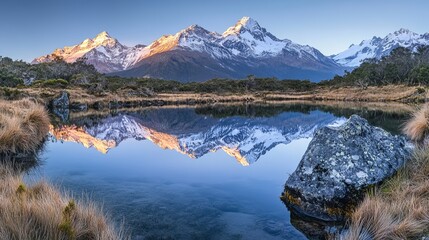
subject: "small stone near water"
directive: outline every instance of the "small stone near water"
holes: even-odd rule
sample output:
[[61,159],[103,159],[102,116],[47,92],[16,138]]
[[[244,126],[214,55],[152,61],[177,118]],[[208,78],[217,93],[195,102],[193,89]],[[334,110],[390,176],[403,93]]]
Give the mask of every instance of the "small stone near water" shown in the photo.
[[69,114],[69,109],[73,111],[85,111],[88,109],[88,105],[83,103],[72,103],[70,102],[69,93],[66,91],[61,91],[61,93],[57,97],[52,100],[50,104],[52,108],[54,113],[62,118],[67,118],[69,117],[64,117]]
[[70,104],[69,97],[69,93],[65,91],[61,91],[61,93],[55,98],[50,102],[50,107],[52,108],[52,112],[56,115],[64,122],[68,121],[69,117],[69,112],[70,114],[69,108]]
[[68,109],[69,107],[70,102],[69,99],[69,93],[66,91],[61,91],[60,95],[51,101],[51,104],[53,108],[55,108]]
[[296,170],[287,180],[282,198],[289,208],[299,214],[325,221],[342,221],[352,205],[356,204],[364,195],[364,190],[371,186],[381,183],[385,179],[395,173],[404,163],[411,151],[411,147],[402,136],[394,136],[380,128],[371,126],[366,120],[354,114],[347,122],[340,126],[334,127],[325,127],[318,130],[315,135]]

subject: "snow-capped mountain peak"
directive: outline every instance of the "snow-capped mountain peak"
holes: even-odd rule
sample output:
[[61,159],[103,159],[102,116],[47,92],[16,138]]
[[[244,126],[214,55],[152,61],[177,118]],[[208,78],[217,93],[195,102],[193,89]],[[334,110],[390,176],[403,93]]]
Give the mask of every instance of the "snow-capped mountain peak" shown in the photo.
[[37,58],[32,63],[48,62],[53,60],[59,57],[63,59],[64,61],[69,62],[73,62],[82,57],[92,50],[101,47],[113,48],[114,47],[127,48],[120,44],[116,39],[111,37],[108,33],[104,31],[98,34],[95,38],[91,39],[86,39],[79,44],[62,48],[63,49],[57,49],[51,54]]
[[372,39],[364,40],[358,45],[352,44],[348,49],[332,57],[338,63],[345,66],[352,67],[356,67],[360,65],[365,59],[375,58],[379,59],[384,56],[388,55],[392,50],[398,47],[405,47],[410,49],[413,51],[417,50],[418,47],[422,45],[429,45],[429,39],[426,34],[419,34],[409,30],[409,29],[402,28],[389,34],[382,38],[374,36]]
[[231,50],[234,55],[251,56],[271,55],[275,55],[279,54],[286,45],[289,40],[283,41],[278,39],[264,28],[260,26],[258,22],[253,19],[249,17],[243,17],[233,26],[227,29],[222,35],[221,44],[225,47]]
[[253,19],[249,17],[243,17],[233,26],[227,29],[222,35],[225,37],[229,36],[230,35],[238,35],[247,31],[251,32],[258,31],[262,31],[262,29],[258,23],[258,22]]
[[173,35],[165,35],[158,39],[148,46],[140,51],[140,52],[136,58],[136,63],[151,56],[165,52],[175,50],[187,50],[201,52],[206,52],[214,58],[219,58],[226,57],[231,54],[229,54],[228,50],[224,49],[220,45],[216,43],[222,36],[215,32],[211,32],[200,26],[195,24],[188,27],[180,31]]
[[420,35],[408,29],[404,28],[400,28],[400,29],[393,32],[393,35],[397,35],[395,36],[402,35]]
[[190,26],[178,32],[180,33],[177,34],[190,34],[194,33],[198,34],[203,33],[201,34],[206,34],[210,33],[209,31],[202,27],[196,24],[194,24]]
[[405,42],[403,43],[410,42],[414,42],[414,41],[419,39],[420,38],[420,34],[418,34],[407,29],[402,28],[392,33],[388,34],[386,38],[392,41]]
[[107,31],[104,31],[100,33],[94,38],[94,40],[98,39],[102,40],[111,38],[111,37]]
[[175,37],[177,40],[179,44],[187,44],[184,42],[192,42],[196,41],[201,43],[202,42],[206,42],[208,43],[213,42],[219,39],[220,35],[214,32],[211,32],[202,27],[198,25],[192,25],[187,28],[182,30],[175,35]]
[[99,72],[106,73],[118,71],[121,71],[135,62],[136,53],[140,52],[141,50],[145,48],[145,45],[137,45],[133,47],[128,47],[122,44],[116,39],[110,36],[108,32],[103,31],[91,39],[86,39],[79,44],[60,49],[56,49],[53,53],[35,59],[32,63],[50,62],[58,58],[60,58],[67,62],[75,62],[77,59],[84,58],[86,62],[93,65]]
[[260,29],[260,26],[257,21],[250,17],[248,17],[246,16],[239,20],[239,23],[245,28],[250,30],[259,29]]
[[108,33],[109,32],[104,31],[100,33],[93,39],[92,40],[95,45],[102,46],[111,46],[117,43],[118,41],[114,38],[111,37]]
[[305,56],[313,58],[316,60],[321,60],[324,56],[317,50],[307,45],[300,45],[295,43],[288,39],[281,40],[276,37],[265,29],[266,28],[261,27],[257,21],[249,17],[243,17],[233,26],[227,29],[222,35],[221,45],[231,50],[234,55],[258,57],[273,56],[278,56],[284,51],[285,51],[299,58],[303,58]]

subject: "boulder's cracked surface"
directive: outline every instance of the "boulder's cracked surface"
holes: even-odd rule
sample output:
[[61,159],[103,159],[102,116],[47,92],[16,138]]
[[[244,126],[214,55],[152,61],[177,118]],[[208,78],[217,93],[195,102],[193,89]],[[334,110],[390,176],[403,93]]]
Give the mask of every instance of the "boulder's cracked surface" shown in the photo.
[[295,172],[290,176],[285,185],[285,190],[282,197],[287,206],[297,213],[327,221],[341,221],[350,208],[363,197],[364,190],[371,186],[379,183],[396,172],[404,163],[410,152],[411,148],[403,137],[394,136],[380,128],[369,125],[367,121],[354,114],[346,123],[337,127],[325,127],[317,131]]

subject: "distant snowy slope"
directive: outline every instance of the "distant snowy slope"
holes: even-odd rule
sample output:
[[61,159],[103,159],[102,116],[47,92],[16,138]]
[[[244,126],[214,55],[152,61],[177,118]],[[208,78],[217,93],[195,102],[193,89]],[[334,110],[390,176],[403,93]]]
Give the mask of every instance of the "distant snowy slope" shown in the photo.
[[409,48],[414,51],[416,50],[418,46],[425,45],[429,45],[429,34],[418,34],[406,29],[401,28],[400,30],[394,32],[389,34],[384,38],[376,37],[371,38],[373,39],[363,41],[358,45],[352,45],[346,50],[338,54],[333,56],[333,59],[339,64],[350,67],[356,67],[360,65],[364,59],[375,58],[379,59],[384,56],[388,55],[392,50],[398,47],[404,47]]

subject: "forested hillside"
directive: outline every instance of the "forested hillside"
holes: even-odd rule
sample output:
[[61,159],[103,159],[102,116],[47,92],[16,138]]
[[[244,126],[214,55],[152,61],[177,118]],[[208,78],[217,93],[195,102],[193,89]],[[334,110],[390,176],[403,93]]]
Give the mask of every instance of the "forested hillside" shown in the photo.
[[69,83],[77,83],[75,84],[87,83],[99,80],[102,75],[97,72],[93,66],[87,64],[82,61],[77,61],[73,63],[67,63],[60,59],[48,63],[30,64],[23,61],[15,61],[7,57],[0,57],[0,86],[14,87],[22,85],[28,85],[36,83],[38,81],[51,80],[57,80],[59,79],[67,81]]
[[340,85],[357,85],[362,87],[371,86],[378,86],[390,84],[421,85],[425,85],[429,84],[429,46],[420,46],[416,52],[413,52],[406,48],[400,47],[393,50],[390,55],[384,57],[379,60],[375,59],[370,59],[361,64],[361,66],[355,69],[351,73],[346,73],[343,77],[339,76],[334,77],[334,79],[325,83]]

